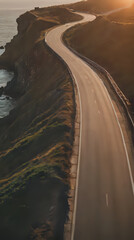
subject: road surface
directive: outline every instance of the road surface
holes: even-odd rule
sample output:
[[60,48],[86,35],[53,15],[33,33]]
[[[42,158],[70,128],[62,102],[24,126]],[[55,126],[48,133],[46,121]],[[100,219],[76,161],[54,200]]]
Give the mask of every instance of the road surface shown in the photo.
[[[77,23],[70,23],[57,27],[47,33],[46,40],[47,44],[59,55],[64,59],[71,71],[75,79],[78,86],[80,96],[81,108],[81,124],[79,168],[77,183],[77,187],[72,234],[72,240],[134,240],[134,186],[131,168],[130,166],[126,148],[118,120],[113,108],[110,97],[103,83],[99,77],[87,64],[68,49],[62,42],[62,35],[65,30],[76,24]],[[92,15],[82,14],[84,18],[81,22],[93,21],[96,17]]]

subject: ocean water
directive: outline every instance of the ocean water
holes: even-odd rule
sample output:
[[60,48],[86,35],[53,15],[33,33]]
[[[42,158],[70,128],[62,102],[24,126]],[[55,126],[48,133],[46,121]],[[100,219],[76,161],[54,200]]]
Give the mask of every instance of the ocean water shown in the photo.
[[20,17],[18,16],[25,12],[26,11],[21,9],[19,10],[15,10],[11,9],[10,11],[10,9],[6,10],[5,9],[1,10],[0,8],[0,46],[5,46],[6,43],[10,41],[17,32],[17,27],[16,18]]
[[[30,0],[20,0],[15,2],[14,0],[12,1],[6,0],[2,2],[0,2],[0,46],[5,46],[7,42],[10,42],[13,37],[13,36],[17,34],[17,26],[16,19],[22,14],[28,10],[32,9],[37,6],[42,7],[50,6],[55,5],[65,4],[73,2],[77,2],[79,0]],[[13,98],[4,95],[0,96],[0,118],[2,118],[8,115],[9,113],[14,107],[16,103],[15,104],[15,100],[11,99]],[[13,76],[13,73],[5,71],[6,70],[0,70],[0,87],[5,87],[8,81],[12,81],[11,80]],[[0,49],[0,55],[3,55],[1,54],[5,51]]]
[[[12,1],[7,0],[6,2],[6,0],[2,2],[0,2],[0,46],[5,46],[6,43],[10,41],[17,32],[17,26],[16,19],[22,14],[28,10],[35,9],[33,8],[37,6],[41,7],[45,7],[55,5],[65,4],[80,1],[78,0],[38,0],[34,0],[30,1],[22,0],[17,1],[12,4]],[[8,3],[7,5],[7,1],[8,1]]]
[[15,107],[15,100],[10,97],[3,95],[1,96],[0,97],[0,119],[6,117],[8,114],[9,116],[9,112]]
[[13,72],[9,72],[5,70],[0,70],[0,88],[3,87],[5,87],[7,83],[8,82],[12,80],[10,79],[12,79],[14,75]]
[[[0,118],[2,118],[8,115],[10,111],[14,108],[15,104],[15,100],[8,96],[4,95],[3,95],[1,96],[0,97]],[[14,75],[13,72],[9,72],[5,70],[0,70],[0,87],[5,87],[8,81],[12,81],[10,80],[12,79]],[[4,50],[0,50],[0,55],[2,54]]]

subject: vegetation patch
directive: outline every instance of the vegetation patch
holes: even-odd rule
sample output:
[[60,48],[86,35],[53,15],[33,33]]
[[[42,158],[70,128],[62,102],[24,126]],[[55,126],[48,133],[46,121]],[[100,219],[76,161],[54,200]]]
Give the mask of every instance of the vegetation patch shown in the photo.
[[[103,67],[112,75],[115,81],[125,95],[128,99],[131,105],[131,111],[134,112],[134,80],[133,82],[134,70],[133,66],[134,58],[134,47],[133,43],[134,31],[134,26],[132,18],[132,11],[134,17],[134,6],[130,9],[122,10],[119,15],[115,13],[106,17],[98,17],[95,21],[91,22],[81,25],[75,27],[67,31],[64,37],[67,44],[85,56],[101,65]],[[131,22],[129,21],[131,17]],[[119,18],[121,19],[119,22]]]

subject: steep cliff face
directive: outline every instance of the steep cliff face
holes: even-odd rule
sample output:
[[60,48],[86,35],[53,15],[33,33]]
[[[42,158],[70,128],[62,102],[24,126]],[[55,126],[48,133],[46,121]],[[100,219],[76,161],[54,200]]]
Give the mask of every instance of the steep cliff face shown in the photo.
[[67,200],[67,193],[69,186],[69,172],[70,164],[69,160],[71,155],[74,130],[74,121],[75,113],[74,96],[72,82],[66,68],[57,57],[52,54],[46,46],[44,42],[44,36],[45,30],[62,22],[77,20],[79,17],[62,8],[49,8],[29,12],[23,15],[17,20],[18,24],[18,35],[14,37],[11,43],[7,44],[5,53],[0,58],[0,65],[6,68],[14,69],[15,73],[15,77],[8,85],[5,90],[8,94],[18,97],[18,102],[16,108],[10,112],[9,116],[0,120],[0,197],[0,239],[14,239],[18,240],[33,239],[63,239],[64,222],[66,221],[68,207]]
[[17,24],[18,35],[20,34],[24,34],[28,29],[33,22],[36,21],[36,17],[37,19],[36,15],[35,15],[30,12],[27,12],[25,13],[19,17],[16,21],[18,25]]
[[[12,82],[10,82],[5,90],[6,94],[16,97],[25,93],[30,85],[30,83],[36,79],[36,75],[39,70],[40,66],[40,60],[43,56],[42,55],[41,48],[44,48],[43,43],[44,35],[46,30],[56,25],[70,21],[73,21],[81,19],[81,17],[72,13],[68,10],[64,8],[60,7],[54,7],[52,8],[46,8],[27,12],[19,17],[17,20],[18,26],[18,34],[14,37],[10,43],[6,44],[5,52],[0,58],[0,67],[11,69],[15,71],[15,77]],[[40,52],[41,56],[38,56]]]

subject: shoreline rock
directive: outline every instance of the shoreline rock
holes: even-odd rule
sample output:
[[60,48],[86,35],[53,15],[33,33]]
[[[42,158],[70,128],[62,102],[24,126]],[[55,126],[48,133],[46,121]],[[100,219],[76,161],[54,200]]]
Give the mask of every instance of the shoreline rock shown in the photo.
[[3,94],[4,88],[5,87],[0,87],[0,96]]

